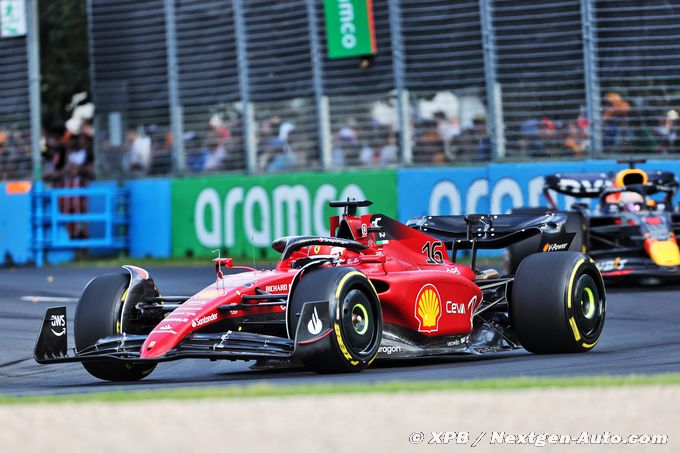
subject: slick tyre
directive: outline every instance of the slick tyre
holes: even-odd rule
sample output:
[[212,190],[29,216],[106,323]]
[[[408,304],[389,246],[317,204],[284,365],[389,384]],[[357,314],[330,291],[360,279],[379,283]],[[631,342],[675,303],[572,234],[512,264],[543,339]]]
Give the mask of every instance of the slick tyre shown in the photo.
[[[94,344],[101,338],[121,334],[120,327],[121,311],[125,300],[130,278],[128,274],[118,273],[98,276],[88,283],[81,296],[77,307],[74,323],[75,348],[79,351]],[[142,379],[153,371],[157,364],[140,364],[111,360],[96,360],[82,362],[85,369],[93,376],[103,380],[114,381],[136,381]]]
[[307,345],[298,344],[296,351],[298,357],[305,366],[318,373],[331,373],[358,372],[368,367],[378,354],[382,335],[383,322],[381,308],[378,296],[372,284],[364,274],[351,268],[341,267],[333,267],[313,270],[303,274],[292,290],[287,313],[289,330],[295,336],[300,314],[305,303],[313,301],[329,301],[328,319],[330,323],[329,333],[319,340]]
[[511,323],[523,347],[530,352],[544,354],[585,352],[591,350],[600,338],[604,326],[606,307],[606,295],[602,278],[594,263],[589,257],[577,252],[549,252],[529,255],[520,264],[513,285],[510,304]]

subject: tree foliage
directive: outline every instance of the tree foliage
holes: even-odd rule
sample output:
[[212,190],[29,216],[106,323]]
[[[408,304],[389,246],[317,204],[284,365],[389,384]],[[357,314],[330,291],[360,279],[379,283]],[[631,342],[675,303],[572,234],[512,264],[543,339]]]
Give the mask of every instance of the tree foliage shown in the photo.
[[39,0],[41,63],[42,82],[41,87],[43,125],[50,128],[63,123],[71,115],[65,110],[74,94],[83,91],[89,92],[89,61],[87,15],[87,0]]

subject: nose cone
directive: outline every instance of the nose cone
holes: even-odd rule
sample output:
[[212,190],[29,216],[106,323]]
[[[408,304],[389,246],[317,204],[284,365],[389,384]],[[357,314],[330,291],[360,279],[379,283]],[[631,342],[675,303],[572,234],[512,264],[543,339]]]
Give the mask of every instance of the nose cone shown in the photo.
[[676,266],[680,265],[680,254],[676,240],[671,239],[669,240],[652,242],[649,247],[649,254],[652,260],[659,266]]
[[165,354],[179,342],[184,335],[180,335],[179,331],[169,324],[164,321],[151,332],[142,346],[139,357],[147,359],[157,358]]

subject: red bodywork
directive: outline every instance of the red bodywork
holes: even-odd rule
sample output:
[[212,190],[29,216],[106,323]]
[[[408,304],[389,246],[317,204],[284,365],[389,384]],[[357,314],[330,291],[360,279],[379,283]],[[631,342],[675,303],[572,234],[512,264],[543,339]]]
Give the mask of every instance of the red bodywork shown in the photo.
[[[297,259],[317,254],[339,254],[339,265],[353,267],[367,275],[375,287],[380,298],[384,323],[405,328],[429,337],[470,334],[472,327],[472,314],[483,299],[481,291],[474,282],[475,274],[469,267],[451,262],[445,247],[441,242],[422,232],[380,215],[331,217],[331,231],[334,236],[341,229],[346,237],[349,231],[355,240],[369,247],[360,253],[344,249],[326,250],[327,246],[313,246],[295,251],[287,258],[280,261],[274,270],[256,270],[249,268],[246,272],[227,275],[193,296],[159,323],[147,337],[142,347],[141,358],[150,359],[159,358],[172,349],[188,334],[224,320],[263,314],[284,314],[286,305],[261,306],[227,311],[217,309],[224,305],[242,303],[243,295],[255,295],[258,290],[273,294],[288,294],[292,281],[298,270],[291,267]],[[385,225],[389,235],[379,231]],[[229,267],[231,262],[222,260]]]

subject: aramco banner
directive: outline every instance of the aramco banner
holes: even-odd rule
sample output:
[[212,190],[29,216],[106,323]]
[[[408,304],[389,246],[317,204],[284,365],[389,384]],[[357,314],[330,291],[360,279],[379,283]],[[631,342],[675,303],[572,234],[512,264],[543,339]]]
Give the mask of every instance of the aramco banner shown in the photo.
[[324,8],[328,55],[329,58],[344,58],[375,54],[377,49],[376,44],[372,0],[324,0]]
[[339,212],[328,207],[328,201],[351,198],[358,199],[369,199],[375,203],[370,211],[396,217],[397,211],[397,186],[395,170],[378,170],[337,173],[303,173],[263,176],[226,175],[210,177],[181,179],[172,181],[172,256],[211,256],[212,250],[221,249],[224,255],[257,260],[274,258],[279,255],[271,247],[272,241],[279,237],[293,235],[329,235],[328,217]]

